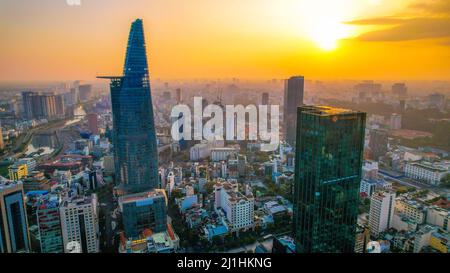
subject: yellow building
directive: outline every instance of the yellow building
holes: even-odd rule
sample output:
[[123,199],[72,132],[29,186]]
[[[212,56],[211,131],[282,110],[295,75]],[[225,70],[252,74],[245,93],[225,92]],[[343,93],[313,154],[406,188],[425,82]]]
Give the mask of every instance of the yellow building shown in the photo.
[[27,176],[28,174],[28,169],[26,164],[14,164],[8,168],[9,173],[9,177],[10,179],[15,181]]
[[445,234],[437,232],[436,232],[434,233],[433,233],[430,239],[430,246],[435,249],[441,252],[442,253],[449,253],[450,243],[450,238],[449,234]]

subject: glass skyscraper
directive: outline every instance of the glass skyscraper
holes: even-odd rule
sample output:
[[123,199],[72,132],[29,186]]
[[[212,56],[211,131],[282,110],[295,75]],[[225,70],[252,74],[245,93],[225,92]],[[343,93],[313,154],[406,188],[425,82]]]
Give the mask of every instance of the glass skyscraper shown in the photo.
[[297,253],[327,252],[328,253],[353,252],[354,248],[357,224],[359,194],[363,157],[365,122],[366,114],[349,110],[324,106],[302,106],[297,109],[297,129],[294,194],[294,211],[293,228]]
[[31,248],[30,245],[30,238],[25,206],[23,188],[22,182],[5,182],[7,183],[0,182],[0,253],[6,253],[29,252]]
[[113,118],[113,139],[115,163],[116,177],[120,184],[119,189],[128,194],[149,191],[157,187],[158,183],[158,159],[154,119],[150,86],[143,26],[142,20],[138,19],[132,23],[129,36],[124,68],[122,77],[99,77],[102,78],[111,78],[111,95]]

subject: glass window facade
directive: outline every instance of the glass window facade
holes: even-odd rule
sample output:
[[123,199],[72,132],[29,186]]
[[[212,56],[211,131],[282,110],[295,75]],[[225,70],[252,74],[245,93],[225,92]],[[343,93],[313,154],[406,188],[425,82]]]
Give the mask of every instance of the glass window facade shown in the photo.
[[365,122],[366,114],[359,112],[322,106],[304,106],[298,108],[297,117],[297,130],[294,197],[294,235],[296,243],[297,252],[301,253],[320,252],[337,253],[354,251],[356,224],[358,214],[359,192],[362,168],[363,156]]
[[150,87],[145,43],[142,20],[139,19],[132,23],[128,43],[123,77],[114,78],[111,82],[111,94],[113,118],[113,139],[116,176],[120,185],[122,190],[127,193],[137,193],[151,190],[157,187],[158,183],[158,158],[151,93]]

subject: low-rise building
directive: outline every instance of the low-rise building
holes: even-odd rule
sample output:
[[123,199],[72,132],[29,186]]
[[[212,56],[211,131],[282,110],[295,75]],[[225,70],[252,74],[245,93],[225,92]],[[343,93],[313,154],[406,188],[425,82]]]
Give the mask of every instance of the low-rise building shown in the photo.
[[395,206],[395,212],[398,214],[403,215],[415,221],[415,222],[419,224],[423,224],[425,222],[426,216],[426,211],[424,207],[424,206],[413,200],[406,199],[405,197],[401,196],[396,199]]
[[14,164],[8,168],[9,177],[10,179],[15,181],[19,180],[28,175],[28,169],[26,164],[22,164],[16,163]]

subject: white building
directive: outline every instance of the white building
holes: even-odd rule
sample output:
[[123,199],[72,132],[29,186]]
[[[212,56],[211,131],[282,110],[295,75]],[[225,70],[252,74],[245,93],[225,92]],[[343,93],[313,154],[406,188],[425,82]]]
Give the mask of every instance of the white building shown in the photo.
[[387,192],[378,192],[373,194],[371,198],[370,210],[369,215],[369,222],[370,232],[372,236],[377,237],[380,233],[385,231],[391,227],[394,213],[395,197],[395,193],[386,191]]
[[236,148],[230,147],[226,147],[222,148],[213,148],[211,151],[211,160],[214,162],[225,161],[227,160],[229,156],[235,156],[240,151]]
[[254,198],[252,194],[244,195],[238,191],[238,183],[235,181],[219,181],[214,185],[215,197],[215,206],[216,210],[222,210],[226,218],[229,223],[229,227],[232,232],[244,229],[254,228]]
[[401,129],[402,125],[402,116],[398,114],[394,113],[393,113],[390,118],[390,128],[394,130],[396,130]]
[[443,177],[449,173],[449,166],[446,166],[446,164],[440,164],[427,162],[423,161],[424,162],[417,162],[407,163],[405,169],[405,175],[410,178],[425,182],[434,185],[439,185]]
[[35,159],[33,158],[20,158],[17,163],[20,165],[27,165],[27,168],[28,172],[31,172],[35,170],[37,165],[37,163]]
[[450,232],[450,211],[436,206],[432,206],[427,209],[426,223],[431,225],[438,226],[444,230],[448,232]]
[[199,143],[190,148],[190,160],[193,161],[197,161],[210,157],[211,153],[211,145],[207,143]]
[[83,253],[95,253],[99,252],[99,233],[97,207],[97,198],[95,194],[93,194],[89,197],[77,198],[63,201],[60,208],[61,227],[62,229],[64,246],[67,246],[71,242],[77,242],[81,247]]
[[362,181],[361,179],[360,189],[360,193],[364,193],[368,195],[366,196],[372,196],[372,194],[376,191],[376,187],[377,187],[376,181],[372,180],[368,180],[364,179]]
[[377,179],[378,177],[378,173],[379,169],[378,162],[374,161],[365,161],[363,165],[362,172],[363,170],[363,178],[368,179]]
[[414,240],[413,253],[419,253],[422,249],[430,244],[430,241],[432,233],[436,232],[438,228],[427,225],[424,225],[420,230],[416,232]]

